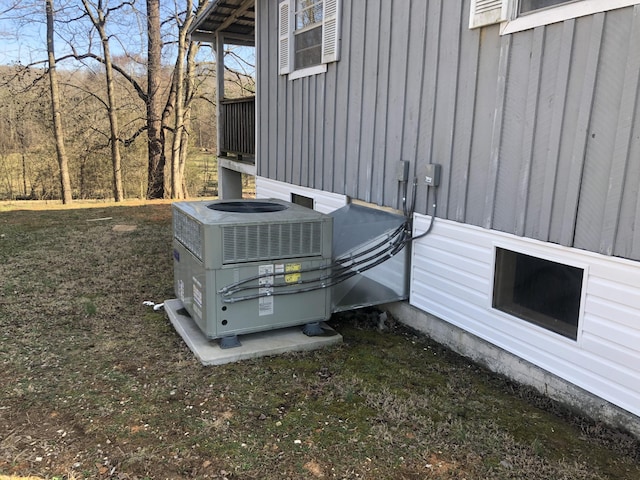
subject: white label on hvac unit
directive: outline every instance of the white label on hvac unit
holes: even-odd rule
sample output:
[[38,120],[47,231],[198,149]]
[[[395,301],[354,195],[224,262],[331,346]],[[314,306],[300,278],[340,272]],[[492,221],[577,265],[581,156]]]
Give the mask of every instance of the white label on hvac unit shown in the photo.
[[194,303],[200,307],[202,307],[202,293],[200,289],[201,285],[199,281],[194,277],[193,278],[193,293]]
[[258,302],[259,316],[270,315],[274,314],[274,299],[271,295],[273,292],[273,283],[274,279],[273,275],[274,271],[274,265],[271,264],[267,265],[259,265],[259,286],[260,284]]
[[178,280],[177,290],[177,294],[180,301],[184,303],[184,281],[181,279]]
[[284,264],[276,264],[275,266],[275,270],[276,278],[284,278],[285,266]]

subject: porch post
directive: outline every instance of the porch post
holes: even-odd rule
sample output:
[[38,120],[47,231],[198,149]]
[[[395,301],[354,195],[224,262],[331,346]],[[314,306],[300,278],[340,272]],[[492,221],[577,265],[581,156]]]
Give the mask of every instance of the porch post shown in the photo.
[[216,107],[217,129],[217,153],[219,156],[223,154],[221,149],[222,147],[222,133],[224,126],[224,120],[222,117],[222,101],[225,95],[224,74],[224,35],[220,32],[216,32],[216,78],[217,82],[216,95]]
[[233,199],[242,198],[242,173],[226,168],[222,165],[220,159],[228,154],[222,148],[223,131],[226,127],[225,123],[225,119],[223,115],[222,102],[225,96],[225,79],[224,56],[224,47],[225,41],[223,33],[219,31],[216,34],[216,74],[217,78],[216,101],[217,136],[218,176],[218,195],[219,199]]

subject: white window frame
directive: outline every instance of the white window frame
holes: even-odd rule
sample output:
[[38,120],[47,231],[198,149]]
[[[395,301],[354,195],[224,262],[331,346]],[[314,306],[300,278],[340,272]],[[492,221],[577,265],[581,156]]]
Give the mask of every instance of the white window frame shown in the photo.
[[[558,250],[558,246],[552,245],[552,249],[547,248],[547,245],[540,245],[539,242],[528,239],[514,242],[507,239],[501,239],[492,241],[491,263],[492,267],[486,301],[487,308],[495,314],[510,321],[526,322],[529,327],[567,344],[582,345],[582,335],[584,328],[585,309],[590,269],[589,264],[582,259],[573,258],[558,251],[551,250]],[[577,338],[573,339],[558,333],[542,325],[537,324],[494,307],[493,303],[496,271],[497,249],[507,250],[517,254],[532,256],[536,258],[580,269],[583,271],[577,323]],[[559,247],[560,251],[565,247]]]
[[471,5],[469,28],[475,28],[500,22],[500,34],[504,35],[518,32],[571,19],[640,4],[640,0],[578,0],[573,2],[550,7],[520,15],[518,15],[518,0],[472,0]]
[[340,42],[339,34],[340,30],[340,0],[323,0],[322,42],[321,64],[295,70],[295,0],[284,0],[279,3],[279,48],[278,67],[280,75],[287,75],[289,80],[325,73],[327,69],[327,64],[339,60]]

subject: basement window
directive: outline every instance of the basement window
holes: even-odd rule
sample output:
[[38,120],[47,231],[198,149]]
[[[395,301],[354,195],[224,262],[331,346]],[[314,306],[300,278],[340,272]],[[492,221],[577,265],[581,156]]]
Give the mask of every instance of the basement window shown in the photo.
[[308,197],[294,193],[291,193],[291,202],[295,204],[303,206],[310,209],[314,209],[314,199],[310,197]]
[[493,300],[492,307],[573,340],[577,339],[584,270],[579,268],[501,248],[496,248]]

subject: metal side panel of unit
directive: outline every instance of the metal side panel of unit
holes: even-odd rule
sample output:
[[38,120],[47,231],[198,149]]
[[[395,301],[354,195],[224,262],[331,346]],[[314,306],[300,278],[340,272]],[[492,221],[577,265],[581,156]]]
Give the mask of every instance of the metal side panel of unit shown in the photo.
[[[199,328],[208,336],[213,332],[207,332],[207,305],[204,301],[207,294],[206,288],[207,286],[206,271],[202,262],[198,259],[178,241],[174,239],[173,246],[174,268],[174,290],[176,295]],[[214,288],[215,292],[215,285],[210,285],[209,288]]]
[[[260,274],[273,273],[273,278],[264,278],[267,285],[261,289],[251,289],[233,294],[232,299],[262,293],[260,297],[226,304],[222,295],[211,291],[207,301],[210,305],[215,304],[217,319],[217,336],[220,337],[289,327],[328,319],[331,315],[330,288],[322,288],[307,292],[301,292],[282,295],[268,295],[270,282],[282,283],[287,276],[291,282],[290,290],[297,290],[297,280],[306,280],[318,275],[319,272],[295,273],[298,269],[302,271],[326,265],[325,261],[300,258],[281,261],[274,263],[261,263],[239,265],[215,270],[215,283],[221,288],[242,279],[253,277]],[[210,308],[209,313],[211,319],[213,313]],[[286,275],[285,270],[294,272]]]
[[331,213],[334,220],[333,229],[333,252],[335,258],[357,257],[363,252],[372,252],[368,255],[381,259],[387,257],[385,261],[368,270],[363,269],[347,280],[332,287],[332,311],[337,312],[407,299],[409,291],[409,253],[411,248],[407,245],[393,257],[388,257],[386,250],[388,246],[387,239],[391,239],[396,232],[403,227],[405,220],[402,215],[387,211],[356,204],[350,204]]

